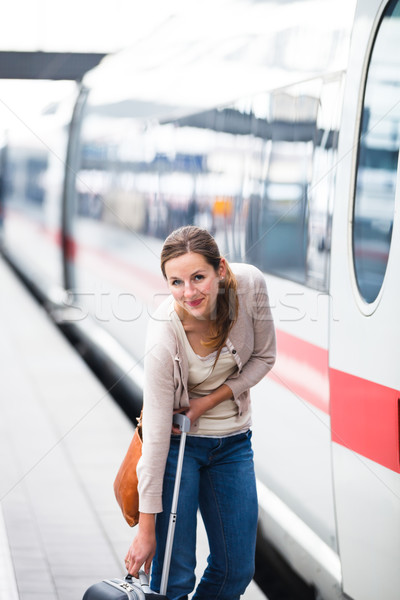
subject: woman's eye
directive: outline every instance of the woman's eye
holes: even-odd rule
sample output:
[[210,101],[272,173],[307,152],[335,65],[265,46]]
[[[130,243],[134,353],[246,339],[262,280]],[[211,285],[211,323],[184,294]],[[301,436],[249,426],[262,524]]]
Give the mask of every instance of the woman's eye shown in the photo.
[[177,280],[174,280],[171,282],[172,286],[177,286],[181,284],[182,283],[181,280],[175,279]]
[[199,274],[197,275],[196,275],[194,279],[197,281],[203,280],[204,278],[204,276]]

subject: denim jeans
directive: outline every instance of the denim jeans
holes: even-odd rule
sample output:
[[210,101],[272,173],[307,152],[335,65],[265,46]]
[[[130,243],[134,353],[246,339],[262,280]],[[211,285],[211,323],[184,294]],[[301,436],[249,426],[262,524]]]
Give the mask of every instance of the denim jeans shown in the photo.
[[[195,587],[197,509],[199,508],[206,528],[210,549],[207,565],[192,600],[238,600],[243,593],[253,577],[258,509],[250,431],[225,438],[204,438],[193,436],[187,437],[184,459],[175,533],[167,595],[170,600],[185,600]],[[159,514],[156,521],[157,551],[153,563],[151,588],[159,592],[167,531],[171,506],[180,437],[173,434],[165,472],[163,488],[163,513]]]

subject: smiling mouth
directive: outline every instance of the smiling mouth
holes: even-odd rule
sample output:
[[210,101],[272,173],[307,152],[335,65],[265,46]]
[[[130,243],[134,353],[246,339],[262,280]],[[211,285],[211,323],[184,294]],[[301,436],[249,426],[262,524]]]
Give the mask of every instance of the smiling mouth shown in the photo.
[[188,302],[187,303],[188,306],[192,307],[196,307],[200,305],[203,300],[203,298],[200,298],[200,299]]

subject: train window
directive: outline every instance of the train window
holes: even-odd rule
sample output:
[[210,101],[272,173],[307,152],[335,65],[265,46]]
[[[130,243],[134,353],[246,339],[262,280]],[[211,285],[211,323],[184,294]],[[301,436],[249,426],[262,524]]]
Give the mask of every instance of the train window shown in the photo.
[[313,84],[314,97],[319,99],[317,122],[317,129],[315,142],[311,183],[308,190],[308,234],[307,257],[307,286],[326,291],[328,287],[330,250],[331,226],[334,198],[335,175],[337,160],[338,137],[341,112],[341,98],[343,90],[343,76],[339,74],[337,78],[322,82],[316,80]]
[[392,235],[399,153],[400,129],[400,107],[399,103],[400,63],[398,44],[400,37],[400,1],[396,0],[389,3],[384,13],[371,55],[365,89],[359,141],[358,159],[352,233],[354,266],[357,285],[362,298],[368,303],[374,302],[380,291],[385,276]]
[[[285,89],[268,97],[264,118],[264,126],[253,127],[253,131],[260,132],[264,142],[256,171],[262,178],[262,186],[251,186],[252,193],[247,202],[246,260],[251,261],[263,270],[321,290],[327,290],[330,249],[330,234],[334,189],[334,180],[340,113],[340,99],[342,92],[342,76],[338,75],[335,79],[323,80],[319,78]],[[260,110],[260,98],[254,98],[255,114]]]
[[263,270],[302,283],[306,283],[307,223],[307,202],[312,166],[318,101],[297,88],[292,88],[269,96],[269,142],[265,152],[265,163],[262,188],[259,194],[253,194],[248,203],[248,216],[246,258]]
[[[329,254],[329,230],[332,189],[332,164],[336,156],[337,124],[334,116],[340,83],[317,79],[276,92],[244,97],[233,104],[179,117],[158,116],[166,112],[165,107],[155,108],[152,118],[127,118],[128,101],[102,107],[90,93],[83,115],[76,183],[76,229],[94,235],[97,230],[102,244],[106,236],[100,234],[106,224],[135,234],[163,239],[175,228],[188,223],[208,228],[215,236],[222,252],[233,262],[249,261],[266,272],[320,289],[326,289]],[[133,115],[142,110],[132,100],[128,106]]]
[[296,96],[287,91],[269,96],[270,131],[269,136],[270,140],[265,169],[264,184],[259,194],[253,194],[249,201],[246,254],[246,258],[264,271],[299,281],[304,282],[305,277],[304,202],[306,185],[303,159],[305,148],[304,143],[295,141],[296,135],[295,121],[296,117]]

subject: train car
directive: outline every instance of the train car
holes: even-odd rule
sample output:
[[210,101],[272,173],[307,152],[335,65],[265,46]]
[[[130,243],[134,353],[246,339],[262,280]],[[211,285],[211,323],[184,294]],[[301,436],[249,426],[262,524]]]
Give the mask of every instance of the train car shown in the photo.
[[[315,591],[316,599],[396,600],[400,586],[400,375],[397,346],[400,332],[397,305],[400,289],[399,165],[400,107],[400,0],[326,0],[283,2],[234,0],[188,7],[129,50],[108,58],[85,78],[69,122],[62,183],[55,201],[59,224],[40,227],[41,240],[54,245],[53,254],[40,252],[42,290],[55,283],[70,296],[64,318],[85,340],[90,340],[140,393],[146,326],[160,300],[168,293],[158,267],[163,238],[173,229],[189,222],[209,229],[230,262],[251,262],[265,273],[277,331],[278,357],[274,371],[252,390],[253,434],[259,498],[261,543],[269,544]],[[36,252],[18,232],[31,225],[32,185],[10,195],[5,185],[4,249],[30,275]],[[17,168],[27,176],[28,160],[18,161],[18,144],[7,146],[8,186],[14,185]],[[41,162],[43,194],[47,195],[48,167]],[[45,268],[56,252],[59,276]],[[46,202],[42,199],[36,212],[42,215]]]
[[[0,205],[7,214],[0,236],[6,246],[6,250],[14,264],[27,275],[37,290],[41,292],[50,304],[56,306],[63,302],[65,295],[63,259],[65,243],[63,237],[64,219],[62,198],[65,178],[66,158],[72,114],[77,98],[78,88],[75,82],[54,82],[54,87],[45,84],[46,94],[43,109],[39,112],[33,111],[22,118],[14,118],[14,123],[5,133],[0,142]],[[41,92],[35,84],[31,90],[35,97]]]

